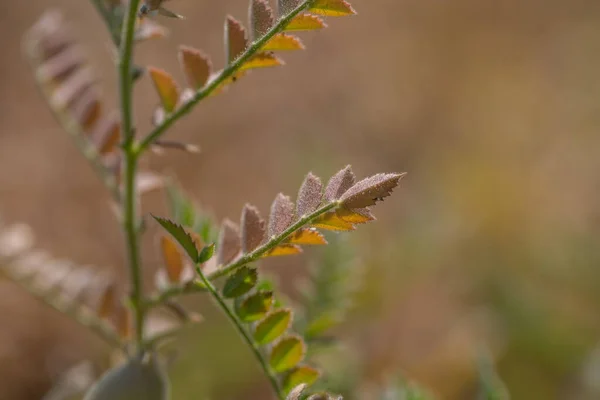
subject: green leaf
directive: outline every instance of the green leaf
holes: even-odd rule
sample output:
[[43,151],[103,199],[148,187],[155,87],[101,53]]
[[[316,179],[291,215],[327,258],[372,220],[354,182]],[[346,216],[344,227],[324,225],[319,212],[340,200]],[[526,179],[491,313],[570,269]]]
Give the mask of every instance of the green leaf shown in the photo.
[[289,393],[296,387],[301,384],[304,384],[308,386],[312,385],[320,376],[320,372],[316,369],[310,366],[302,365],[304,366],[299,366],[287,373],[283,380],[283,388],[285,393]]
[[204,247],[200,253],[198,259],[198,263],[204,263],[208,261],[213,257],[215,250],[215,245],[214,243]]
[[224,286],[223,291],[223,296],[226,298],[236,298],[245,294],[255,286],[258,278],[256,269],[252,269],[248,267],[242,267],[229,277]]
[[340,323],[341,317],[340,313],[330,312],[332,313],[325,313],[312,320],[306,328],[304,334],[307,340],[318,337],[326,332]]
[[152,215],[152,216],[166,231],[170,233],[186,252],[195,264],[198,260],[199,255],[194,241],[192,238],[185,230],[182,226],[177,224],[170,220]]
[[243,300],[240,304],[236,306],[236,313],[241,320],[245,322],[252,322],[262,319],[269,311],[273,304],[274,300],[272,291],[260,291]]
[[280,373],[288,370],[294,367],[301,362],[305,354],[305,345],[302,339],[296,336],[288,336],[279,341],[273,348],[270,355],[269,362],[270,365],[273,370]]
[[256,342],[262,345],[270,343],[285,333],[291,324],[292,318],[292,311],[289,309],[281,309],[275,311],[270,314],[257,325],[254,334],[254,338]]

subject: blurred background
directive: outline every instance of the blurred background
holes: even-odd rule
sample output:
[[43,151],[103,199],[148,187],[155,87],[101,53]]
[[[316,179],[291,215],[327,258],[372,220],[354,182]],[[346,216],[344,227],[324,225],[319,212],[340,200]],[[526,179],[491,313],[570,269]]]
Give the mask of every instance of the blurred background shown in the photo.
[[[371,390],[397,375],[413,379],[433,390],[442,399],[471,399],[478,381],[477,360],[482,348],[489,352],[513,399],[600,399],[600,373],[600,217],[600,2],[593,0],[473,1],[353,0],[358,17],[329,20],[328,30],[301,35],[308,50],[284,55],[286,67],[254,72],[220,95],[206,101],[169,133],[169,138],[200,144],[200,155],[167,154],[145,158],[144,166],[176,176],[189,193],[218,219],[237,219],[244,202],[254,203],[265,213],[278,191],[294,195],[308,170],[326,179],[349,163],[359,178],[379,172],[409,172],[394,195],[374,210],[379,222],[360,227],[349,239],[364,274],[354,307],[336,334],[352,351],[344,371],[356,381],[355,399],[366,399]],[[38,245],[58,257],[113,270],[126,279],[121,232],[111,213],[104,188],[51,115],[37,89],[20,47],[20,37],[49,6],[62,10],[101,78],[104,97],[109,104],[117,105],[113,51],[103,25],[90,3],[82,0],[20,1],[0,1],[0,215],[8,222],[25,222],[34,229]],[[0,291],[0,400],[39,400],[61,371],[97,353],[93,338],[73,322],[42,305],[9,281],[1,280]],[[228,323],[202,298],[191,298],[185,303],[202,311],[206,321],[185,333],[173,371],[175,399],[231,399],[268,398],[268,387],[251,356]],[[187,17],[184,21],[160,20],[171,30],[168,39],[141,44],[136,61],[164,68],[183,81],[176,57],[177,45],[184,43],[206,50],[218,67],[223,66],[222,25],[226,13],[245,21],[247,1],[177,0],[169,7]],[[308,251],[304,255],[266,263],[292,298],[307,263],[319,263],[320,251]],[[149,130],[151,110],[158,100],[147,77],[136,86],[136,115],[140,134]],[[144,260],[149,286],[159,260],[151,233],[144,242]],[[164,195],[146,196],[143,210],[165,213]]]

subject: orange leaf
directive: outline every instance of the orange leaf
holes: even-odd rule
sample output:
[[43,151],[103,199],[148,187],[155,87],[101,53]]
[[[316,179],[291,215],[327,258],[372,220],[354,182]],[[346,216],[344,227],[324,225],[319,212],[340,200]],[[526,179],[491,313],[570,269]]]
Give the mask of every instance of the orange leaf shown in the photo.
[[356,12],[347,1],[343,0],[315,0],[308,11],[325,16],[329,16],[333,17],[342,16],[355,15]]
[[208,58],[202,54],[202,52],[196,49],[186,46],[180,46],[179,55],[180,63],[184,71],[188,84],[193,88],[197,90],[203,87],[206,83],[210,75],[211,64]]
[[351,231],[355,229],[352,223],[346,221],[339,217],[336,212],[328,212],[320,217],[315,221],[312,224],[313,227],[329,230],[338,231]]
[[275,35],[263,46],[261,50],[266,51],[279,51],[298,50],[302,50],[305,48],[301,41],[297,37],[287,34],[280,33]]
[[273,67],[283,65],[286,63],[282,60],[270,53],[259,53],[254,56],[248,61],[241,66],[240,70],[244,71],[246,70],[260,68]]
[[226,58],[228,64],[234,61],[246,50],[247,42],[245,30],[241,23],[229,15],[226,19],[225,28],[225,36]]
[[326,23],[320,17],[313,15],[304,13],[306,14],[301,14],[292,19],[288,25],[284,29],[284,31],[302,31],[317,30],[322,29],[327,27]]
[[263,257],[281,256],[288,255],[293,255],[298,254],[302,252],[302,250],[299,246],[291,244],[282,244],[272,249],[263,255]]
[[173,77],[163,70],[153,67],[148,67],[148,69],[156,90],[160,98],[164,110],[169,113],[174,111],[177,105],[179,98],[179,89]]
[[115,113],[101,120],[95,131],[92,135],[91,140],[94,144],[99,154],[104,155],[113,152],[116,148],[120,140],[121,128],[120,117]]
[[345,221],[354,224],[358,224],[370,222],[375,220],[376,218],[373,216],[368,208],[356,209],[348,209],[344,207],[340,207],[336,212],[339,217]]
[[76,120],[84,131],[89,131],[96,123],[100,117],[102,106],[97,90],[92,87],[85,91],[81,97],[75,101],[72,111]]
[[116,289],[114,283],[110,283],[110,284],[106,286],[100,297],[97,309],[97,315],[103,319],[107,319],[111,316],[114,311],[116,304]]
[[327,244],[327,242],[322,234],[313,228],[306,228],[299,230],[295,233],[289,238],[288,243],[292,244],[305,245],[322,245]]
[[162,236],[160,241],[161,251],[167,275],[170,283],[179,283],[184,266],[183,260],[177,244],[167,236]]
[[131,338],[133,329],[132,324],[132,317],[129,309],[123,306],[119,306],[116,311],[116,316],[117,322],[116,320],[117,329],[119,336],[123,339],[127,339]]

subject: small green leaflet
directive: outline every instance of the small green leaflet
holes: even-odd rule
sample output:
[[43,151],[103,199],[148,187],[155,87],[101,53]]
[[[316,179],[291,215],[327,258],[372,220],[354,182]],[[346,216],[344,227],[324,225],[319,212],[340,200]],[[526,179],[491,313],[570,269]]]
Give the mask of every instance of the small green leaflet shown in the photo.
[[248,267],[242,267],[229,277],[224,286],[223,291],[223,296],[226,298],[236,298],[245,294],[255,286],[258,278],[256,269],[252,269]]
[[271,313],[257,325],[254,334],[254,338],[256,342],[262,345],[270,343],[285,333],[291,324],[292,318],[292,311],[289,309],[281,309]]
[[252,322],[262,319],[269,311],[273,304],[273,292],[269,291],[260,291],[243,300],[239,305],[236,305],[236,313],[241,320],[245,322]]
[[167,232],[171,234],[176,241],[180,244],[194,263],[198,262],[199,256],[198,250],[191,236],[187,233],[183,227],[167,219],[159,217],[152,215],[152,216]]
[[289,336],[284,338],[274,346],[270,355],[269,363],[273,370],[280,373],[288,370],[294,367],[301,362],[305,354],[305,345],[302,339],[296,336]]

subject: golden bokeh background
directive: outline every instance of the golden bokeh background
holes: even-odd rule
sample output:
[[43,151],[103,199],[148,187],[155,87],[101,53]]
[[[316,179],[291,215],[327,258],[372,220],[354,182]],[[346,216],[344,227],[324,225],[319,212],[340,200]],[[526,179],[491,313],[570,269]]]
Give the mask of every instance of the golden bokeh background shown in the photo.
[[[202,154],[150,156],[143,161],[148,168],[176,175],[189,192],[219,218],[236,218],[247,200],[266,212],[276,192],[294,194],[308,170],[325,178],[350,163],[359,177],[381,172],[408,171],[396,193],[375,210],[379,222],[359,228],[352,239],[366,272],[358,309],[337,334],[355,348],[363,366],[359,379],[363,388],[379,384],[392,373],[402,373],[435,390],[441,399],[471,399],[476,382],[475,359],[481,346],[492,350],[498,371],[515,399],[597,399],[600,373],[591,363],[600,335],[600,4],[593,0],[476,1],[354,0],[358,17],[329,20],[328,30],[301,35],[308,50],[284,56],[286,67],[251,73],[223,94],[206,101],[167,135],[201,145]],[[101,79],[107,104],[117,105],[116,78],[108,35],[89,2],[80,0],[16,1],[0,1],[0,215],[8,222],[26,222],[35,230],[38,246],[61,258],[112,269],[126,279],[120,229],[111,214],[103,187],[52,116],[37,90],[20,46],[21,36],[49,6],[63,11]],[[8,281],[0,281],[0,400],[39,400],[59,372],[94,353],[88,333],[39,303]],[[199,298],[186,301],[204,311],[206,320],[177,345],[183,349],[173,371],[177,399],[215,398],[220,399],[267,398],[267,388],[250,355],[227,323]],[[163,21],[170,30],[168,39],[140,44],[136,62],[160,66],[183,80],[176,58],[177,45],[185,43],[205,50],[222,67],[222,23],[227,13],[245,21],[246,1],[177,0],[170,7],[187,17],[182,21]],[[136,117],[140,133],[147,132],[156,96],[147,77],[135,87]],[[269,264],[293,296],[293,283],[315,252]],[[150,284],[152,271],[159,265],[151,234],[144,242],[144,262]],[[143,210],[164,213],[164,200],[159,194],[146,197]]]

